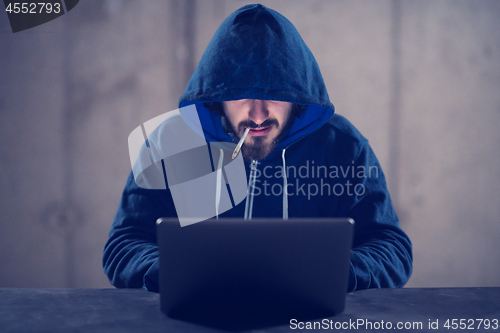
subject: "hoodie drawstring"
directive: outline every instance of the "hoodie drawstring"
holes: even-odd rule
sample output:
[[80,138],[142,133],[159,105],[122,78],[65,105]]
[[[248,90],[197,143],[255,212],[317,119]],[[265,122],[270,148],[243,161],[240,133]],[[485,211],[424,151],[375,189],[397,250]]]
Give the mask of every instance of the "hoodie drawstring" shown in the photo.
[[247,191],[247,195],[246,200],[244,218],[246,220],[252,220],[253,203],[255,187],[257,168],[258,163],[256,160],[252,160],[252,162],[250,168],[250,173]]
[[[255,160],[253,160],[250,167],[250,173],[247,190],[247,194],[245,207],[244,220],[252,220],[253,203],[255,187],[257,168],[258,162]],[[286,149],[283,149],[282,154],[283,169],[282,173],[283,177],[283,192],[282,190],[283,198],[283,210],[282,214],[283,220],[288,220],[288,197],[287,184],[286,164],[285,155]]]
[[283,220],[287,220],[288,218],[288,202],[287,181],[287,175],[286,168],[285,153],[286,149],[283,149],[282,153],[283,171],[282,169],[283,179],[283,192],[282,190],[283,196]]
[[224,157],[224,153],[223,149],[220,149],[220,154],[217,168],[216,181],[217,181],[216,186],[216,200],[215,204],[216,214],[216,219],[218,219],[220,205],[221,195],[221,190],[222,174],[222,170]]

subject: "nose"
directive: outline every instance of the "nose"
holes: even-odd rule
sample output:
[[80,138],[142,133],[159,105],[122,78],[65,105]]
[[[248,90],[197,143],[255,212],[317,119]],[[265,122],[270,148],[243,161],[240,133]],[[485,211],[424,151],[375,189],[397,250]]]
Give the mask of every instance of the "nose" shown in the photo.
[[260,100],[252,100],[251,102],[249,114],[249,119],[256,123],[258,125],[262,124],[263,122],[269,118],[269,112],[266,103],[266,101]]

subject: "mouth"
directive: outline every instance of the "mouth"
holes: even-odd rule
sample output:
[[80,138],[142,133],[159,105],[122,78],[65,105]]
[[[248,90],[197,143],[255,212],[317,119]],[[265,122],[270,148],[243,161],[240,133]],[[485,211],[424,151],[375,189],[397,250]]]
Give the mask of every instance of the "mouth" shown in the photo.
[[262,128],[250,128],[249,135],[256,136],[263,136],[269,133],[271,130],[273,126],[271,126],[273,125]]

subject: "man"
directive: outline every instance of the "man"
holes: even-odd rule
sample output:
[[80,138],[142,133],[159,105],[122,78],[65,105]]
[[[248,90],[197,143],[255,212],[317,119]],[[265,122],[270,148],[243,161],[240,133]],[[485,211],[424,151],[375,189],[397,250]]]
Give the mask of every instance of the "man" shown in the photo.
[[[292,24],[280,14],[261,5],[248,5],[236,11],[225,20],[215,34],[179,102],[180,107],[195,104],[203,129],[205,140],[213,142],[238,142],[247,128],[249,132],[242,148],[250,189],[245,200],[219,216],[244,218],[267,217],[351,217],[356,221],[349,282],[349,291],[369,288],[402,287],[410,277],[412,268],[411,242],[400,228],[397,216],[393,209],[382,170],[366,139],[343,117],[335,115],[316,61]],[[103,265],[111,283],[117,287],[143,288],[158,292],[158,257],[155,222],[159,217],[177,217],[170,190],[149,190],[138,187],[131,173],[128,181],[104,251]]]

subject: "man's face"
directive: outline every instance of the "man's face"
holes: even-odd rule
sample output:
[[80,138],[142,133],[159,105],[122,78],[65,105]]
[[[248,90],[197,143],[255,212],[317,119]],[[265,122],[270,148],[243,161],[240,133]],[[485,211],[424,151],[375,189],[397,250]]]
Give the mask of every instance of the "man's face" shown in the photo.
[[242,147],[243,158],[259,160],[267,156],[274,148],[279,141],[280,136],[289,126],[293,122],[292,111],[292,103],[278,101],[264,100],[242,99],[244,100],[224,101],[223,104],[225,115],[238,139],[241,138],[247,128],[251,128]]

